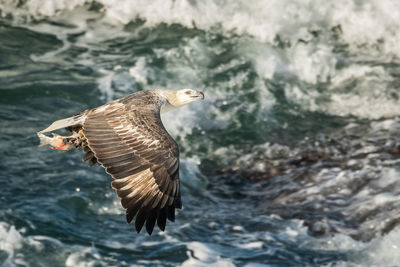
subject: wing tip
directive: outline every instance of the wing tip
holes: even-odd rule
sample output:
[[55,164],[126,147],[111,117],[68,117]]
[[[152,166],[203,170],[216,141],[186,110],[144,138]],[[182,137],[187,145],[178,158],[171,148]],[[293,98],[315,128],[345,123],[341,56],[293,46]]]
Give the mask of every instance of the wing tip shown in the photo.
[[146,229],[147,233],[151,236],[154,228],[149,229],[151,228],[148,229],[146,226]]

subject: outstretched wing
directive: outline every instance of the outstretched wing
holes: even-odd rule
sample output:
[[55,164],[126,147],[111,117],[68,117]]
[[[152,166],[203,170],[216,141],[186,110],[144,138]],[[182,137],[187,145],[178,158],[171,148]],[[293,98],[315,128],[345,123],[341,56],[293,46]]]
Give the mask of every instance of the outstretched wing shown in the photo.
[[175,214],[175,208],[181,208],[179,176],[179,151],[176,143],[169,135],[162,124],[160,116],[160,103],[150,104],[149,96],[135,99],[125,98],[120,100],[89,111],[83,124],[83,132],[89,147],[98,161],[114,179],[112,186],[121,200],[121,204],[126,210],[126,219],[129,224],[136,215],[135,226],[138,233],[146,222],[146,231],[151,235],[156,221],[160,229],[164,231],[167,218],[174,222]]

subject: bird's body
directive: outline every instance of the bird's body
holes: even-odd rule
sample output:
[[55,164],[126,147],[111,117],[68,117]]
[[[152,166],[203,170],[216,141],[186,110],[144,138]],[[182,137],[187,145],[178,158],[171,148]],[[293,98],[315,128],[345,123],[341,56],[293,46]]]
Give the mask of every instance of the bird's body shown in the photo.
[[[161,121],[160,113],[182,106],[199,99],[204,99],[203,93],[188,89],[184,89],[177,91],[156,89],[138,92],[96,108],[88,110],[72,117],[56,121],[47,128],[38,133],[42,145],[48,144],[56,149],[67,150],[73,147],[83,148],[85,152],[83,158],[90,166],[96,163],[104,167],[107,173],[113,177],[112,186],[121,200],[121,204],[126,210],[126,219],[129,224],[136,215],[135,226],[138,233],[146,223],[147,233],[151,234],[156,222],[161,230],[165,229],[167,218],[174,222],[175,214],[175,208],[181,208],[180,186],[179,179],[179,150],[176,143],[167,132]],[[66,145],[60,144],[60,136],[55,135],[53,139],[44,135],[44,133],[64,128],[74,133],[68,137],[63,137],[62,142]]]

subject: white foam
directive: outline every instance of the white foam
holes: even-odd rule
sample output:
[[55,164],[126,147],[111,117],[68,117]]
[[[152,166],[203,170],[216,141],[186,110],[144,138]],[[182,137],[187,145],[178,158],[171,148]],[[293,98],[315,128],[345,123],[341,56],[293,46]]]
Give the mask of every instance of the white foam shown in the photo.
[[137,60],[137,61],[134,66],[129,69],[129,72],[132,77],[138,82],[143,84],[147,84],[149,73],[149,72],[151,69],[146,66],[146,58],[144,57],[139,57]]
[[11,226],[6,223],[2,222],[0,222],[0,250],[7,252],[8,256],[7,262],[10,264],[14,258],[14,256],[17,250],[21,249],[23,245],[23,238],[20,232],[16,230],[16,229],[12,224]]
[[112,83],[115,73],[116,72],[103,69],[102,70],[98,71],[104,75],[102,77],[98,79],[98,86],[100,90],[103,94],[104,97],[105,95],[105,100],[108,101],[112,100],[112,99],[114,95],[114,91],[112,87]]
[[400,254],[398,253],[400,246],[399,240],[400,236],[400,229],[398,228],[386,235],[378,237],[367,243],[356,241],[343,234],[336,234],[328,238],[312,239],[304,243],[305,246],[311,247],[323,250],[349,252],[346,261],[338,262],[339,266],[397,266],[400,261]]
[[398,228],[386,235],[375,239],[369,243],[365,245],[365,249],[364,247],[362,254],[366,257],[362,259],[362,262],[369,265],[392,266],[396,266],[400,261],[400,255],[399,251],[400,247],[400,229]]
[[299,77],[304,81],[308,83],[315,84],[320,83],[327,82],[330,77],[335,75],[335,70],[336,60],[335,56],[332,52],[332,47],[331,46],[319,43],[317,44],[307,44],[300,42],[293,47],[290,52],[290,69]]
[[[184,0],[175,1],[169,0],[157,0],[150,3],[142,0],[95,0],[104,6],[103,11],[109,22],[125,24],[138,18],[144,19],[149,26],[163,23],[170,24],[177,23],[189,28],[195,27],[207,30],[219,25],[227,32],[234,32],[238,34],[247,34],[264,41],[273,42],[277,35],[293,41],[300,39],[307,41],[312,38],[309,30],[316,30],[329,31],[333,27],[340,25],[343,33],[343,39],[348,43],[358,45],[367,43],[373,45],[382,39],[386,40],[381,45],[384,51],[400,52],[400,48],[397,46],[400,35],[397,30],[400,6],[400,2],[388,0],[350,1],[340,0],[322,4],[317,0],[311,0],[307,2],[299,1],[281,0],[265,1],[259,0],[251,2],[240,0],[230,2],[210,0],[195,2]],[[57,15],[60,11],[71,10],[93,1],[90,0],[28,0],[16,10],[19,1],[3,0],[0,7],[3,12],[25,12],[34,16],[41,17],[45,16],[50,17]]]
[[257,263],[247,263],[247,264],[243,266],[247,267],[269,267],[272,265]]
[[[226,32],[234,31],[239,34],[248,34],[264,41],[272,42],[278,34],[291,40],[296,40],[300,37],[306,40],[310,38],[309,29],[320,30],[330,30],[333,26],[341,25],[345,40],[349,43],[367,43],[374,44],[381,37],[387,38],[388,34],[394,35],[393,41],[399,38],[396,29],[398,22],[398,11],[392,12],[399,9],[399,3],[395,1],[347,1],[343,0],[322,4],[316,0],[306,3],[299,1],[279,0],[264,2],[266,1],[239,1],[229,2],[208,0],[195,3],[187,0],[175,1],[154,1],[150,4],[139,0],[134,1],[130,0],[99,0],[105,7],[105,15],[111,21],[125,24],[137,18],[143,18],[148,25],[156,25],[160,23],[177,23],[189,28],[196,27],[207,30],[219,24]],[[390,42],[383,47],[395,48],[396,42]]]
[[68,267],[88,267],[101,266],[103,262],[101,259],[101,256],[94,247],[88,247],[86,248],[82,248],[78,251],[71,253],[67,258],[65,264]]
[[92,201],[89,205],[89,208],[93,210],[96,214],[103,215],[105,214],[110,215],[124,215],[124,210],[121,206],[120,202],[115,195],[114,197],[113,195],[113,200],[110,202],[112,203],[108,202],[106,204],[102,203],[98,203],[96,202],[92,203]]
[[[183,137],[187,135],[191,134],[192,130],[199,118],[198,114],[196,110],[186,106],[181,108],[162,114],[162,119],[163,123],[167,130],[174,138],[179,137]],[[189,104],[192,105],[194,104]]]
[[25,238],[26,243],[33,247],[38,251],[43,251],[43,250],[45,247],[44,243],[51,243],[56,246],[61,247],[63,246],[63,243],[60,241],[54,238],[46,236],[38,235],[34,235],[36,236],[29,236]]
[[4,262],[0,262],[3,266],[8,266],[12,267],[17,266],[29,266],[29,259],[26,259],[24,253],[22,253],[25,246],[28,246],[32,248],[36,251],[40,251],[44,248],[43,241],[51,241],[56,244],[61,244],[52,238],[48,238],[41,236],[35,236],[25,237],[24,235],[25,229],[21,229],[17,230],[14,225],[10,225],[4,222],[0,222],[0,251],[4,251],[8,254],[7,258]]
[[[270,244],[276,242],[289,242],[293,242],[299,248],[331,252],[346,255],[346,260],[331,262],[331,266],[397,266],[400,261],[400,254],[398,253],[400,246],[400,229],[398,227],[386,235],[377,237],[368,242],[357,241],[347,235],[339,233],[332,234],[317,237],[313,237],[309,235],[307,228],[302,220],[286,220],[279,222],[280,218],[276,218],[274,224],[279,225],[283,228],[276,233],[265,232],[261,233],[242,234],[241,238],[249,244],[251,248],[257,249],[260,248],[258,242]],[[250,263],[245,266],[259,266],[255,263]],[[245,248],[245,244],[238,246]],[[205,248],[201,251],[207,251]]]
[[335,70],[335,59],[332,54],[327,54],[326,57],[313,61],[314,57],[307,53],[309,49],[307,46],[302,46],[303,51],[299,52],[301,56],[295,55],[291,61],[292,66],[297,77],[306,82],[316,84],[329,81],[326,85],[326,90],[321,92],[311,88],[303,89],[301,83],[286,84],[285,91],[286,97],[292,101],[299,104],[305,109],[313,111],[320,111],[334,115],[345,116],[351,115],[363,118],[375,119],[396,117],[400,112],[400,107],[397,99],[392,95],[397,93],[393,86],[394,78],[383,67],[377,66],[374,67],[366,65],[350,65],[340,70]]
[[[17,16],[23,11],[36,17],[51,17],[71,24],[75,27],[61,27],[43,22],[27,26],[36,31],[55,34],[63,45],[59,48],[41,55],[32,55],[32,59],[39,61],[52,61],[63,60],[60,54],[72,46],[67,37],[73,34],[79,34],[73,44],[91,50],[91,44],[129,34],[123,30],[122,25],[139,18],[145,21],[144,27],[151,27],[162,23],[169,24],[177,23],[189,28],[200,28],[208,31],[217,29],[229,37],[232,32],[243,36],[237,40],[237,58],[218,67],[216,71],[249,61],[258,75],[254,86],[264,111],[275,104],[274,98],[264,83],[264,79],[274,79],[275,74],[281,75],[291,81],[284,86],[285,96],[291,101],[301,104],[302,108],[342,116],[352,116],[375,119],[383,117],[392,117],[400,113],[400,108],[397,99],[392,95],[397,91],[393,84],[394,79],[384,67],[357,63],[349,64],[337,69],[337,64],[341,55],[334,52],[337,44],[345,44],[352,58],[366,60],[390,61],[394,56],[400,56],[398,25],[399,2],[387,0],[349,1],[341,0],[323,4],[315,0],[305,3],[301,1],[277,0],[266,2],[260,0],[248,2],[240,0],[229,2],[209,0],[194,3],[188,0],[143,2],[139,0],[96,0],[105,7],[96,13],[85,10],[84,5],[92,2],[81,0],[68,1],[42,0],[28,0],[20,8],[16,8],[17,2],[3,0],[0,4],[0,8],[5,13],[11,13]],[[123,67],[115,68],[105,68],[94,63],[89,51],[78,57],[77,62],[92,67],[104,76],[99,79],[99,87],[108,100],[113,99],[115,91],[111,84],[120,81],[118,88],[125,84],[132,85],[115,72],[129,72],[143,88],[148,88],[148,82],[152,79],[152,87],[182,88],[189,84],[193,87],[203,87],[205,73],[213,53],[218,53],[218,48],[210,47],[201,38],[195,37],[187,40],[182,46],[171,49],[153,49],[158,57],[163,57],[166,65],[157,75],[166,75],[170,77],[166,83],[158,84],[153,68],[148,64],[150,59],[145,56],[138,57],[136,63],[127,70]],[[249,73],[244,71],[231,76],[229,80],[219,82],[207,99],[213,102],[219,99],[229,98],[226,88],[241,88]],[[222,126],[231,123],[233,110],[223,112],[212,104],[208,110]],[[317,91],[314,87],[310,88],[305,84],[317,85],[322,83],[327,85],[325,91]],[[338,40],[332,38],[332,28],[339,26]],[[278,36],[281,41],[288,45],[284,48],[277,48],[275,44]],[[247,104],[249,112],[256,109],[256,105]],[[130,90],[129,85],[121,91]],[[351,86],[350,90],[343,90],[347,86]],[[95,19],[97,23],[87,23]],[[316,32],[318,37],[313,36],[312,32]]]
[[228,267],[235,266],[230,259],[222,258],[218,252],[212,248],[212,245],[194,241],[186,244],[188,250],[186,256],[190,257],[179,266],[185,267],[194,266],[208,266],[212,265],[215,266]]
[[255,242],[250,242],[243,244],[237,246],[244,249],[261,249],[263,246],[263,242],[259,241],[253,241]]
[[[6,260],[0,263],[1,266],[8,266],[12,267],[17,266],[31,266],[37,258],[31,257],[30,253],[37,253],[38,257],[45,255],[47,260],[51,260],[55,255],[50,255],[46,249],[49,245],[56,251],[61,251],[60,255],[56,255],[57,260],[65,259],[65,266],[81,267],[104,266],[106,261],[97,251],[95,247],[69,246],[54,238],[41,235],[24,236],[25,229],[16,230],[15,226],[0,221],[0,251],[5,251],[8,255]],[[65,257],[66,251],[69,255]],[[128,244],[127,248],[132,248]]]

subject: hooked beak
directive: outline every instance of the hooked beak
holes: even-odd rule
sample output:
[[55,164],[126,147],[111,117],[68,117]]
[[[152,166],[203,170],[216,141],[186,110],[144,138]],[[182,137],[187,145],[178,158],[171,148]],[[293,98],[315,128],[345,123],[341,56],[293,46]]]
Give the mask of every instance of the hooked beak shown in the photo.
[[203,101],[204,99],[204,93],[199,91],[198,93],[198,97],[202,99]]

